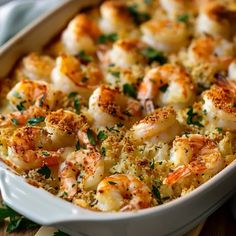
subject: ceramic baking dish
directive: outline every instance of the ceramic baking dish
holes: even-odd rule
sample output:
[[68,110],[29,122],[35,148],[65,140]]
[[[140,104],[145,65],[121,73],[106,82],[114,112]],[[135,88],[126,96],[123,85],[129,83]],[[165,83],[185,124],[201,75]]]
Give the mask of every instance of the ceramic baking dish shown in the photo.
[[[150,236],[169,235],[182,235],[198,224],[202,221],[226,201],[234,192],[236,185],[236,162],[233,162],[227,167],[209,181],[185,196],[164,205],[134,212],[122,213],[107,213],[95,212],[78,207],[54,196],[44,190],[32,186],[25,182],[23,178],[16,175],[10,171],[4,164],[0,163],[0,186],[3,199],[9,206],[37,223],[44,225],[52,225],[72,235],[95,236],[141,236],[146,235]],[[7,43],[0,50],[0,79],[7,76],[17,59],[27,52],[39,50],[57,34],[74,15],[82,8],[100,2],[96,0],[69,0],[64,2],[54,10],[49,13],[30,25]]]

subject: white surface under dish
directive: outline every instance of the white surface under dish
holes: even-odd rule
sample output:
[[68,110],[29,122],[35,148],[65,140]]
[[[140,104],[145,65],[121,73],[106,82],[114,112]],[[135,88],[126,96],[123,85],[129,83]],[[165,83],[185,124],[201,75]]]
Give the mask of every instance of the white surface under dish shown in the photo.
[[[109,213],[95,212],[78,207],[54,196],[42,189],[36,188],[25,182],[23,178],[16,175],[9,170],[3,163],[0,168],[0,187],[4,201],[12,208],[34,221],[40,224],[54,226],[72,235],[101,236],[133,236],[182,235],[198,224],[219,207],[233,194],[236,186],[236,162],[233,162],[227,167],[209,181],[185,196],[164,205],[142,210],[136,212],[120,213]],[[68,0],[45,16],[33,23],[6,44],[0,51],[0,78],[7,76],[17,59],[27,52],[38,50],[55,36],[75,14],[81,8],[99,2],[95,0],[88,1],[72,0]],[[38,36],[43,35],[43,37]]]

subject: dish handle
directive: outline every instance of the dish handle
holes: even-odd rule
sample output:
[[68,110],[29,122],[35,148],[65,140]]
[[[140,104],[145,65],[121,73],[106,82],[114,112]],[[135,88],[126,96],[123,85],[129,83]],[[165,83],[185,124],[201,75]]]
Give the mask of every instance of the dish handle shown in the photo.
[[[14,174],[10,171],[0,166],[0,188],[3,200],[7,205],[16,211],[35,222],[42,225],[53,225],[59,222],[63,222],[73,220],[82,221],[89,217],[91,213],[87,210],[76,206],[49,193],[41,188],[37,188],[29,184],[21,177]],[[47,207],[50,206],[50,209]]]

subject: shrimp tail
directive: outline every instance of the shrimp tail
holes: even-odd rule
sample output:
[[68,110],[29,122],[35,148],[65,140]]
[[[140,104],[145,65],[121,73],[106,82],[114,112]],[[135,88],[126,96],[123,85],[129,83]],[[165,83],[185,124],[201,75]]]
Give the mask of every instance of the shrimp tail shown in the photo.
[[163,184],[172,185],[176,183],[179,179],[187,176],[191,174],[191,170],[188,165],[185,165],[178,167],[173,173],[169,174],[167,178],[164,179]]

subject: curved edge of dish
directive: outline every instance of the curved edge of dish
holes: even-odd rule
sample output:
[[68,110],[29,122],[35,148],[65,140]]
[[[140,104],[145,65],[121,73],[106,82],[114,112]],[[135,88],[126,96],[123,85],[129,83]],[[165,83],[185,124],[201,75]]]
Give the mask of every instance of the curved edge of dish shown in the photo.
[[136,212],[131,212],[123,213],[125,212],[108,213],[92,211],[72,204],[63,200],[58,197],[51,194],[41,188],[38,188],[27,183],[24,178],[12,173],[6,165],[1,163],[0,168],[0,187],[3,200],[8,205],[23,215],[40,224],[45,225],[54,225],[60,222],[83,221],[110,221],[115,220],[124,221],[131,218],[138,218],[160,213],[178,205],[182,205],[201,195],[204,195],[206,191],[209,191],[220,183],[218,182],[224,181],[236,172],[236,162],[233,162],[223,170],[207,182],[200,186],[196,189],[186,195],[165,204],[151,208],[140,210]]

